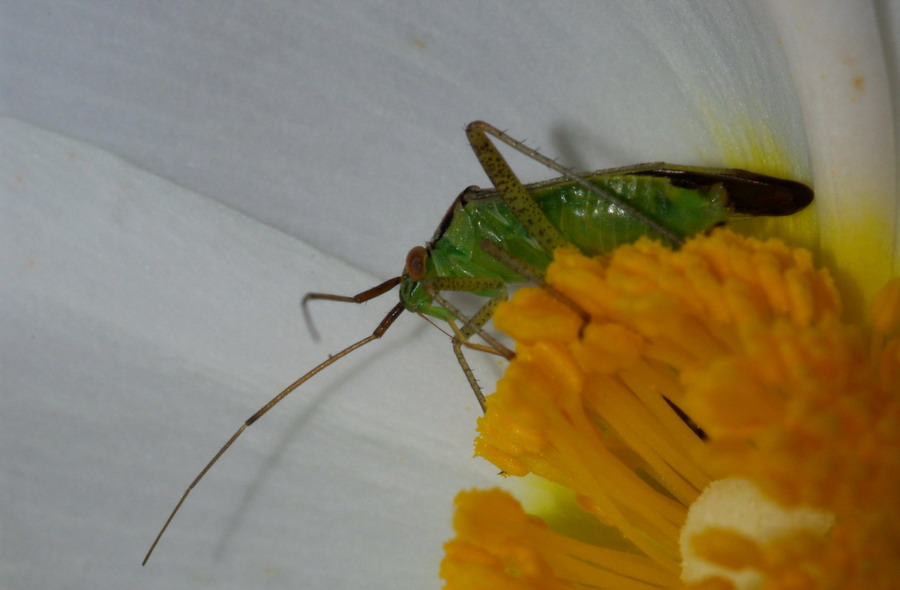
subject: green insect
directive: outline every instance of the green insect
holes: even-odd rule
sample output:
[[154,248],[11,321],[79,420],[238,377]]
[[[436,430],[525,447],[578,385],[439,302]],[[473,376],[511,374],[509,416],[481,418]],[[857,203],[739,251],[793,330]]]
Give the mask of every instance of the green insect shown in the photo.
[[[793,214],[807,206],[814,199],[811,189],[801,183],[733,169],[702,168],[654,163],[577,174],[486,123],[475,121],[465,129],[472,148],[495,189],[467,188],[456,198],[427,245],[414,247],[409,253],[402,274],[354,296],[319,293],[306,294],[304,305],[315,299],[360,303],[369,301],[400,285],[400,300],[381,321],[371,335],[343,349],[296,380],[246,420],[187,487],[144,557],[145,565],[161,537],[191,491],[243,431],[310,378],[348,354],[383,335],[404,310],[445,322],[451,327],[453,351],[483,410],[484,397],[461,350],[465,347],[513,358],[513,354],[482,328],[491,318],[496,305],[507,298],[507,286],[530,281],[539,283],[556,247],[573,244],[587,255],[600,255],[645,236],[658,238],[677,248],[686,238],[725,223],[732,214],[777,216]],[[489,137],[491,136],[557,172],[560,178],[523,186]],[[471,317],[460,312],[441,294],[450,291],[468,292],[488,299]],[[476,334],[486,341],[486,346],[470,341]]]

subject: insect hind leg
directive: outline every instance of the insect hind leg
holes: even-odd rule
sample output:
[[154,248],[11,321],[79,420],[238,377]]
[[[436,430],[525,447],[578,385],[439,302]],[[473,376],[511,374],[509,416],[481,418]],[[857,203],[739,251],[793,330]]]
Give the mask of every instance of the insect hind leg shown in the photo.
[[683,238],[649,217],[626,201],[602,189],[574,171],[547,157],[486,122],[474,121],[466,127],[467,138],[480,163],[504,201],[516,217],[540,243],[547,252],[568,243],[565,237],[555,228],[524,187],[488,136],[492,137],[576,183],[586,190],[608,201],[661,236],[675,247],[682,247]]

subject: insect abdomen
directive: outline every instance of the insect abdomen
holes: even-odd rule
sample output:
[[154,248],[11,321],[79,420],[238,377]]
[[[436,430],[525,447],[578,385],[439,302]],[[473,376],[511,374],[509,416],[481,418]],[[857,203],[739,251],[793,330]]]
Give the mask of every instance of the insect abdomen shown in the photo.
[[[589,192],[573,183],[563,183],[556,186],[536,188],[533,195],[552,223],[576,246],[588,255],[606,254],[622,244],[631,243],[643,236],[658,237],[653,230],[604,198]],[[729,214],[727,193],[721,185],[714,185],[698,191],[674,187],[667,179],[636,175],[598,176],[588,179],[600,188],[631,204],[679,236],[689,236],[709,229],[726,220]]]

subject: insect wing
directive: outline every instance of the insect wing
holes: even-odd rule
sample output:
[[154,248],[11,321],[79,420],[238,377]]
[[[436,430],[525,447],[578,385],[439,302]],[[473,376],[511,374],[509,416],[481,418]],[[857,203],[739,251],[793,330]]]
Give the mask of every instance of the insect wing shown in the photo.
[[757,216],[784,216],[793,214],[803,209],[813,201],[813,191],[802,183],[736,169],[713,169],[671,166],[663,166],[642,171],[642,175],[668,178],[674,186],[694,190],[701,190],[716,184],[721,184],[728,194],[730,207],[734,213]]

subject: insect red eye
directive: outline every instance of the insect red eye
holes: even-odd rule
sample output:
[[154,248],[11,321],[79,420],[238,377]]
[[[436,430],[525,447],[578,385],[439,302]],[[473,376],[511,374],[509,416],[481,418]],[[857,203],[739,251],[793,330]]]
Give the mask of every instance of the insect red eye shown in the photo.
[[407,256],[406,263],[406,270],[410,277],[415,280],[420,280],[425,277],[427,252],[425,248],[421,246],[416,246],[410,250]]

